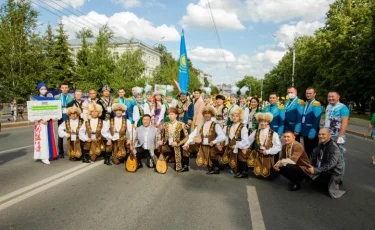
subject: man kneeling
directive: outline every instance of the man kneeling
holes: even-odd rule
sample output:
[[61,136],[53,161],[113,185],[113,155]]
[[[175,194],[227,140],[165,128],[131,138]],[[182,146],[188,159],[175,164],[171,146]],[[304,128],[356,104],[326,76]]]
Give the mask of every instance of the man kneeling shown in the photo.
[[295,140],[295,134],[291,131],[286,131],[283,136],[285,144],[283,145],[280,159],[274,166],[275,171],[280,171],[280,173],[290,181],[288,191],[296,191],[300,188],[300,184],[306,176],[303,169],[305,169],[310,165],[309,159],[301,144]]
[[145,114],[142,119],[142,126],[138,127],[135,135],[134,142],[135,150],[131,148],[131,150],[135,151],[136,156],[137,157],[138,167],[136,168],[142,168],[143,166],[141,159],[142,157],[146,156],[147,160],[146,165],[148,168],[152,168],[155,166],[154,157],[154,150],[156,145],[157,129],[153,126],[151,124],[151,116],[147,114]]
[[344,171],[344,165],[339,146],[331,139],[331,135],[328,128],[324,128],[319,131],[319,136],[320,144],[313,151],[311,155],[311,165],[304,171],[313,179],[313,183],[316,184],[321,185],[327,188],[329,193],[332,198],[340,198],[346,192],[339,189],[340,182]]

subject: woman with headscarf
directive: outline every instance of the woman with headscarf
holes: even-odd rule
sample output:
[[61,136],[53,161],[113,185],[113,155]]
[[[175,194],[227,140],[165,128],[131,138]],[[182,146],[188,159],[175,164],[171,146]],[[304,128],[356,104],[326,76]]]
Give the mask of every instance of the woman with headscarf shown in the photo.
[[[50,164],[50,159],[58,159],[58,154],[55,141],[55,136],[53,123],[52,119],[47,121],[43,120],[35,121],[34,130],[34,160],[41,160],[45,164]],[[47,86],[44,82],[40,82],[37,86],[37,88],[39,95],[32,96],[31,99],[33,101],[37,101],[56,100],[52,97],[46,97],[47,93]]]

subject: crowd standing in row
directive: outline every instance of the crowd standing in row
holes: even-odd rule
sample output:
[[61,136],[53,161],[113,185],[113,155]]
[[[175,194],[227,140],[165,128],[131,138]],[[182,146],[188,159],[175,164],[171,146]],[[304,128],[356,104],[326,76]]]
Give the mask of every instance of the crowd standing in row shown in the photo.
[[247,178],[250,173],[257,177],[272,178],[279,173],[289,180],[289,192],[298,190],[302,181],[306,179],[327,187],[330,195],[336,199],[346,193],[338,188],[342,182],[345,166],[344,157],[345,131],[348,123],[349,109],[339,101],[340,95],[335,91],[329,91],[324,128],[320,128],[322,106],[315,98],[316,94],[313,88],[306,89],[306,102],[297,97],[297,90],[294,86],[287,89],[288,99],[284,105],[278,102],[279,96],[275,93],[269,93],[269,103],[265,106],[261,106],[258,98],[254,97],[248,100],[246,95],[248,88],[232,88],[229,106],[225,104],[226,100],[223,95],[216,95],[214,103],[209,88],[204,88],[205,94],[199,89],[195,89],[191,100],[187,92],[180,92],[177,100],[172,97],[173,88],[168,86],[166,94],[159,90],[152,92],[150,86],[143,88],[133,86],[131,98],[125,98],[125,88],[120,88],[117,93],[119,97],[115,98],[111,96],[112,90],[107,84],[100,89],[101,97],[97,98],[97,91],[93,89],[89,90],[89,98],[82,103],[82,91],[76,89],[74,97],[68,94],[69,88],[66,83],[61,84],[61,94],[54,97],[47,97],[47,84],[39,83],[37,87],[39,95],[33,96],[32,100],[61,100],[63,117],[58,121],[58,147],[54,143],[53,121],[37,121],[34,128],[35,149],[33,158],[42,160],[46,164],[50,164],[49,160],[65,157],[63,139],[67,141],[67,154],[70,160],[81,160],[86,164],[104,157],[104,164],[108,165],[126,163],[127,170],[134,171],[143,167],[142,158],[146,158],[146,166],[160,173],[166,173],[168,163],[174,163],[174,169],[180,173],[189,171],[189,157],[196,156],[196,164],[207,168],[207,174],[219,174],[225,167],[229,167],[235,178]]

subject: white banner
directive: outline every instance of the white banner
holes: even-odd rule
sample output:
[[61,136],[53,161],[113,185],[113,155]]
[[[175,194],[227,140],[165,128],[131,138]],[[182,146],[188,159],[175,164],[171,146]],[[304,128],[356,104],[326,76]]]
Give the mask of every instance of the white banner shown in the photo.
[[62,112],[61,101],[59,100],[48,100],[44,101],[27,101],[28,120],[31,121],[45,120],[46,121],[50,119],[61,119],[62,117]]

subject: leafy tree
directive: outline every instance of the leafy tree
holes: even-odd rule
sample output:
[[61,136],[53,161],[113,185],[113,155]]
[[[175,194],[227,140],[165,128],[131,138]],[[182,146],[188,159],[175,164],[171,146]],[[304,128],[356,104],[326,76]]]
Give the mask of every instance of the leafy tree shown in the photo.
[[208,87],[210,84],[207,78],[208,77],[204,77],[204,87]]
[[94,36],[92,30],[89,28],[84,28],[78,32],[75,33],[77,39],[88,38],[93,38]]
[[68,37],[64,30],[64,25],[60,22],[57,30],[55,31],[57,32],[55,44],[52,51],[53,55],[53,78],[50,79],[51,86],[55,86],[58,88],[62,82],[66,82],[70,84],[74,84],[75,70],[74,62],[72,58],[72,54],[68,42]]
[[31,93],[35,92],[35,87],[37,83],[41,78],[45,69],[45,56],[43,53],[43,43],[36,31],[38,12],[33,9],[29,1],[23,1],[7,0],[2,6],[0,10],[0,80],[1,84],[0,97],[1,101],[7,101],[17,99],[28,98]]
[[249,93],[252,95],[260,95],[261,87],[261,80],[256,78],[252,76],[245,76],[243,79],[238,82],[237,82],[236,86],[240,88],[241,88],[244,86],[245,86],[249,87],[250,91]]

